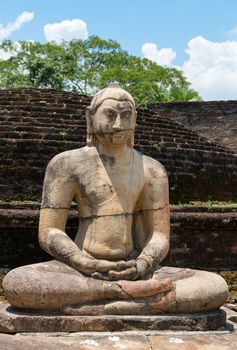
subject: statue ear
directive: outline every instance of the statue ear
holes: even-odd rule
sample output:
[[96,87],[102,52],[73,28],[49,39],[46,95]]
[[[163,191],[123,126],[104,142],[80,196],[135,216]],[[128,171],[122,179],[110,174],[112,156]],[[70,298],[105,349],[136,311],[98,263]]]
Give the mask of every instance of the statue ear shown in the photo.
[[85,118],[86,116],[87,130],[87,135],[86,139],[87,145],[94,145],[95,143],[95,138],[93,132],[93,128],[92,119],[93,113],[91,108],[90,107],[86,107]]
[[127,142],[127,145],[130,147],[134,147],[134,139],[135,129],[137,116],[137,112],[135,109],[134,114],[134,128],[132,132],[131,131],[131,135]]
[[137,111],[135,109],[134,114],[134,119],[136,125],[137,115]]

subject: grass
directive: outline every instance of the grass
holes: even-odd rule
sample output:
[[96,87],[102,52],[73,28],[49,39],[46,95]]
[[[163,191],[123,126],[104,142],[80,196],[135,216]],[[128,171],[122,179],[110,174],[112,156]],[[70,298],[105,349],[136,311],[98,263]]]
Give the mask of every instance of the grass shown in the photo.
[[224,271],[226,272],[221,272],[219,273],[226,281],[228,285],[229,289],[229,295],[228,302],[233,303],[237,303],[237,271]]
[[[209,200],[207,201],[193,201],[181,202],[181,201],[174,203],[169,203],[172,205],[177,205],[183,207],[203,207],[208,208],[212,207],[227,208],[237,208],[237,202],[229,201],[223,201]],[[14,199],[8,200],[0,198],[0,204],[11,204],[15,205],[30,204],[39,204],[41,201],[38,199],[27,199],[23,200],[19,199]]]
[[200,207],[204,207],[211,208],[209,207],[230,208],[237,208],[237,202],[229,201],[221,201],[209,200],[204,202],[198,201],[179,202],[174,204],[185,207],[196,207],[194,206]]
[[33,200],[7,200],[9,201],[1,199],[0,200],[0,204],[9,204],[18,205],[27,204],[25,205],[32,204],[39,204],[40,202],[41,201]]

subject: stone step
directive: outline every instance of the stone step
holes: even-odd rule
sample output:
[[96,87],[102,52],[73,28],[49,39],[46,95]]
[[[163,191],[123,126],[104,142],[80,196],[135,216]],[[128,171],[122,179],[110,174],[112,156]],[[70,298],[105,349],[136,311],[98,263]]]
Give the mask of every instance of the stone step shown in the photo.
[[166,330],[175,331],[200,331],[215,330],[226,325],[226,316],[225,312],[221,310],[205,312],[206,313],[173,314],[141,315],[114,315],[92,316],[80,316],[64,315],[59,313],[41,312],[28,312],[12,309],[9,304],[5,302],[0,302],[0,332],[5,333],[30,332],[81,332],[90,331],[95,332],[108,331],[112,332],[119,331],[133,331],[137,330],[144,331],[151,330],[162,331]]

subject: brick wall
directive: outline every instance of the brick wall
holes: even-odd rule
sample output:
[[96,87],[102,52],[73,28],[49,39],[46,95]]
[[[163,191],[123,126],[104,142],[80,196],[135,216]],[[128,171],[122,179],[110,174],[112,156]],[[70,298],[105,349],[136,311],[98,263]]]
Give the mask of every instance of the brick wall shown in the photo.
[[218,101],[198,102],[180,103],[182,102],[174,103],[161,103],[150,105],[150,108],[185,126],[189,129],[196,132],[200,135],[207,138],[209,140],[220,144],[231,149],[237,154],[237,100],[232,101]]
[[[222,269],[237,269],[237,245],[236,241],[237,219],[237,209],[218,208],[214,209],[202,208],[185,208],[174,206],[171,209],[171,246],[169,254],[162,265],[186,267]],[[13,268],[18,266],[47,260],[52,258],[40,249],[37,237],[39,214],[39,206],[18,206],[2,204],[0,207],[0,244],[1,248],[0,261],[0,267]],[[68,220],[66,232],[74,239],[77,230],[78,222],[77,210],[72,209]]]
[[[85,145],[86,124],[84,115],[86,106],[90,103],[90,97],[51,90],[29,89],[0,90],[0,199],[4,201],[21,200],[40,200],[44,173],[48,161],[56,154],[63,151],[80,147]],[[205,200],[209,199],[226,200],[237,200],[237,156],[227,149],[208,140],[187,129],[183,126],[168,118],[150,110],[139,109],[135,139],[135,148],[142,152],[160,161],[165,167],[168,173],[170,182],[170,195],[173,202],[193,200]]]

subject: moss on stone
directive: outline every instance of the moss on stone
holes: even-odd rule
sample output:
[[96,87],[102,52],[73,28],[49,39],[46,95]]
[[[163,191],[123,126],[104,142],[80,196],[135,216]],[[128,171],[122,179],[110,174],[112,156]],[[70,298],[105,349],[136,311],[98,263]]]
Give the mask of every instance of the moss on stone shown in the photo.
[[229,289],[229,295],[228,302],[231,303],[237,303],[237,270],[233,271],[223,271],[219,273],[226,281],[228,285]]
[[0,198],[0,204],[8,204],[6,203],[15,204],[37,204],[41,202],[41,200],[36,198],[30,199],[13,198],[5,199]]
[[[208,208],[212,207],[223,208],[237,208],[237,202],[231,201],[223,201],[210,200],[206,201],[191,201],[183,202],[173,203],[182,207],[203,207]],[[171,204],[173,204],[172,202]]]

